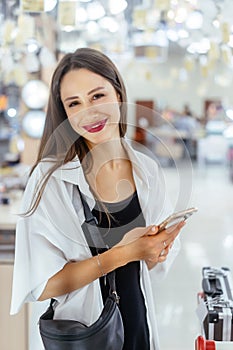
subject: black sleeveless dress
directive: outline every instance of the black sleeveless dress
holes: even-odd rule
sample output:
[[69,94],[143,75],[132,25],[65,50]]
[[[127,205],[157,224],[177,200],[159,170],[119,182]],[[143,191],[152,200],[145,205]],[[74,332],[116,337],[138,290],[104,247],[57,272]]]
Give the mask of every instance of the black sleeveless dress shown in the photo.
[[[140,268],[140,262],[136,261],[119,268],[116,271],[116,282],[117,292],[120,297],[119,305],[123,320],[125,333],[124,350],[149,350],[149,334],[146,315],[146,310],[144,297],[141,290],[140,283],[140,276],[139,272]],[[125,233],[136,227],[141,227],[145,226],[145,221],[140,206],[136,191],[130,198],[117,203],[103,203],[111,215],[109,220],[99,203],[98,202],[92,212],[97,219],[99,229],[106,244],[111,247],[121,240]],[[105,279],[103,276],[100,280],[103,302],[106,298],[108,293],[108,287]]]

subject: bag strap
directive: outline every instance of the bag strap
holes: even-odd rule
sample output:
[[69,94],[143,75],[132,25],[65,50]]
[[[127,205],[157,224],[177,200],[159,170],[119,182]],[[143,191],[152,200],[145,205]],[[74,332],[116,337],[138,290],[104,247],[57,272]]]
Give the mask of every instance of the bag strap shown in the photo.
[[[92,213],[84,197],[84,196],[80,190],[78,184],[77,187],[83,207],[85,217],[85,221],[83,225],[82,226],[86,239],[88,243],[89,247],[95,247],[96,249],[97,254],[104,249],[109,249],[109,248],[105,243],[101,235],[97,226],[97,220]],[[116,289],[115,274],[115,270],[114,270],[107,274],[106,275],[106,276],[108,280],[110,288],[110,294],[113,294],[116,302],[118,303],[119,301],[119,297],[117,294]],[[73,203],[76,210],[77,212],[77,208],[75,200]]]
[[85,224],[83,228],[84,229],[84,233],[86,237],[89,247],[95,247],[97,252],[97,253],[104,250],[102,249],[108,249],[108,247],[105,243],[101,235],[97,226],[97,220],[92,213],[84,197],[84,196],[77,185],[77,187],[83,207],[85,218]]

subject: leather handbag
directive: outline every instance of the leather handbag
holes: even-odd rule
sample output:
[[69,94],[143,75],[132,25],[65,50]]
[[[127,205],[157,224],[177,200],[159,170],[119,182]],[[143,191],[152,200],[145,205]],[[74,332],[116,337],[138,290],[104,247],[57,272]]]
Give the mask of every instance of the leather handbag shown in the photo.
[[[44,314],[39,318],[39,328],[45,350],[91,350],[95,349],[108,350],[122,350],[124,342],[124,329],[120,311],[118,306],[119,298],[116,291],[115,276],[115,270],[106,275],[109,285],[109,294],[106,300],[101,314],[95,323],[88,326],[78,321],[64,319],[53,319],[54,315],[54,304],[57,302],[52,298],[48,308]],[[83,226],[83,230],[87,239],[88,243],[90,247],[95,247],[97,254],[103,247],[103,241],[96,224],[96,220],[92,214],[90,209],[80,191],[79,191],[84,209],[85,219]]]

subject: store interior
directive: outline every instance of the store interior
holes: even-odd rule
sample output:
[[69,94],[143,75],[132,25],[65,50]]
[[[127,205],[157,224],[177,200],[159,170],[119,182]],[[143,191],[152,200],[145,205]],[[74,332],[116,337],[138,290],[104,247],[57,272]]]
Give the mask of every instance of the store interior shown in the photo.
[[[56,65],[65,54],[81,47],[92,47],[105,53],[115,62],[125,81],[128,94],[128,137],[138,149],[152,156],[160,164],[172,202],[177,210],[195,206],[199,210],[187,222],[181,236],[182,248],[166,279],[154,286],[161,350],[192,350],[196,337],[202,333],[200,318],[196,311],[198,303],[197,296],[202,287],[202,267],[209,266],[233,268],[231,254],[233,243],[232,229],[233,223],[232,209],[233,179],[233,96],[232,92],[233,72],[233,2],[229,0],[80,0],[2,0],[0,4],[0,281],[0,305],[4,312],[0,317],[0,349],[36,350],[36,343],[29,347],[30,307],[26,305],[19,315],[9,316],[14,255],[15,226],[21,198],[26,184],[28,173],[35,159],[43,131],[51,77]],[[16,334],[12,338],[13,328]]]

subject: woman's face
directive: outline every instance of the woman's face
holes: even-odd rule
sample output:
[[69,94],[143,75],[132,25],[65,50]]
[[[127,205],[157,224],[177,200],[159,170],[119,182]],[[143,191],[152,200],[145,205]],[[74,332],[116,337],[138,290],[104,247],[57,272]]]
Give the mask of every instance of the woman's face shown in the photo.
[[85,138],[89,146],[92,147],[97,144],[114,139],[119,138],[120,105],[120,98],[111,84],[105,78],[86,69],[70,70],[63,78],[61,82],[61,99],[65,109],[67,116],[72,127],[77,133]]

